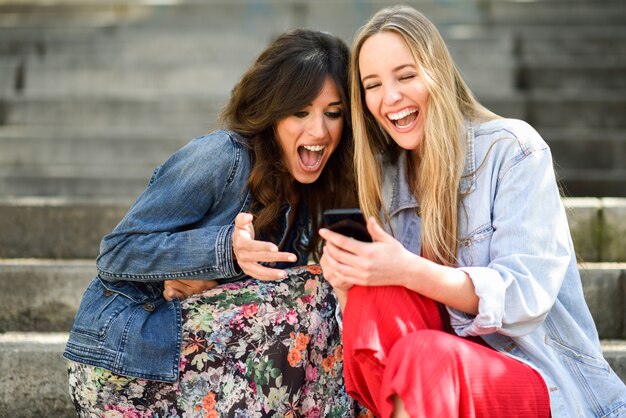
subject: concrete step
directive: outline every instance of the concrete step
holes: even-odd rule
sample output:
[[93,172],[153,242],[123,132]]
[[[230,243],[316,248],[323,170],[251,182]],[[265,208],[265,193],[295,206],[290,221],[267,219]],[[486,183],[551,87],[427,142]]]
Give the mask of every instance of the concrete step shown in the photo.
[[552,128],[557,127],[564,129],[588,129],[592,128],[607,129],[620,129],[626,126],[626,120],[623,116],[626,112],[626,91],[614,91],[608,92],[591,92],[585,95],[566,92],[558,93],[547,91],[534,92],[528,95],[527,109],[528,113],[527,121],[539,129],[548,127]]
[[601,339],[626,339],[626,263],[583,263],[579,265],[585,298],[595,322]]
[[521,69],[522,85],[529,90],[556,90],[579,94],[584,97],[591,90],[613,90],[626,91],[626,59],[622,62],[608,62],[604,60],[590,58],[586,60],[575,59],[558,62],[539,62],[535,61],[522,64]]
[[622,0],[603,0],[599,3],[586,0],[549,0],[535,1],[499,0],[488,2],[490,22],[500,25],[527,26],[539,25],[564,26],[612,25],[618,27],[623,27],[623,23],[626,19],[626,6]]
[[603,170],[622,169],[626,168],[626,129],[567,129],[539,127],[538,131],[549,145],[558,169],[590,169]]
[[76,413],[70,400],[69,395],[66,361],[61,357],[67,337],[66,333],[9,333],[0,335],[0,416],[16,418],[49,417],[67,418],[76,417]]
[[0,258],[22,258],[93,259],[97,255],[100,241],[103,235],[111,231],[122,218],[131,204],[130,200],[108,199],[25,198],[15,199],[3,197],[0,201],[0,237]]
[[170,129],[166,127],[146,127],[140,130],[111,127],[100,129],[87,126],[48,127],[26,126],[0,126],[0,147],[3,151],[0,155],[0,172],[3,168],[11,170],[27,167],[33,167],[33,173],[37,173],[49,166],[83,166],[140,165],[153,167],[161,163],[175,151],[195,137],[205,133],[181,127]]
[[94,260],[61,260],[39,259],[0,259],[0,333],[10,331],[34,331],[43,332],[60,331],[69,332],[74,316],[79,305],[84,291],[96,273]]
[[[0,199],[0,258],[46,258],[65,259],[96,258],[101,237],[112,230],[123,216],[133,200],[134,196],[126,199],[56,198],[5,197]],[[578,255],[581,261],[592,262],[626,262],[626,199],[612,198],[564,198],[571,231]],[[148,180],[148,175],[144,182],[144,187]]]
[[107,169],[95,170],[82,167],[70,167],[58,170],[52,169],[44,170],[45,174],[29,172],[25,173],[17,172],[0,176],[0,195],[15,197],[25,197],[34,196],[47,198],[67,197],[68,199],[83,198],[88,199],[92,198],[103,199],[130,198],[135,197],[145,188],[154,169],[144,166],[131,167],[117,165]]
[[127,97],[108,97],[100,98],[80,97],[63,99],[53,98],[11,98],[0,102],[0,125],[37,126],[91,126],[97,129],[108,126],[129,127],[159,126],[183,126],[195,128],[199,132],[205,132],[215,126],[218,114],[227,101],[227,97],[199,95],[168,97],[164,96],[156,97],[151,95],[146,97],[141,96]]
[[568,198],[564,200],[570,228],[576,251],[579,261],[588,262],[622,262],[626,261],[626,218],[626,199],[612,198]]
[[[25,4],[18,1],[9,1],[0,8],[0,26],[11,27],[19,26],[26,27],[58,27],[111,26],[127,24],[168,27],[176,24],[181,27],[202,25],[237,26],[241,29],[255,31],[256,27],[255,23],[266,28],[276,24],[314,27],[318,25],[336,27],[348,26],[355,28],[364,23],[366,19],[383,5],[376,1],[347,2],[339,0],[332,0],[297,2],[290,0],[274,0],[263,2],[252,0],[214,0],[209,3],[197,0],[181,2],[136,1],[132,2],[104,1],[97,3],[83,0],[57,2],[53,4],[43,1],[30,1]],[[460,22],[480,22],[484,20],[478,0],[435,2],[431,0],[417,0],[411,3],[441,24],[452,24]],[[189,26],[183,23],[185,19],[189,20]]]
[[551,60],[560,60],[575,57],[582,59],[595,58],[600,59],[604,62],[617,61],[623,60],[626,55],[626,27],[602,24],[597,25],[545,26],[539,27],[533,26],[531,31],[524,28],[513,28],[510,33],[517,43],[518,51],[523,59],[531,62],[538,59]]
[[[76,416],[68,394],[66,362],[61,356],[67,336],[62,333],[39,334],[35,333],[8,333],[0,336],[0,403],[0,416],[19,418],[29,418],[37,416],[44,416],[64,418]],[[605,357],[622,380],[626,382],[626,340],[607,340],[601,342]]]
[[[0,92],[6,91],[5,98],[14,95],[32,97],[115,96],[187,94],[226,95],[245,69],[269,41],[273,34],[239,33],[220,33],[206,26],[181,30],[145,28],[126,28],[71,36],[66,34],[60,39],[49,40],[45,31],[38,40],[32,34],[0,29],[0,66],[6,67],[5,80],[0,79]],[[492,94],[512,94],[514,85],[511,37],[501,31],[475,30],[461,32],[450,31],[447,40],[454,57],[474,89]],[[352,34],[345,39],[350,42]],[[86,37],[81,43],[80,36]],[[1,40],[3,35],[9,39]]]
[[559,183],[565,195],[573,197],[600,196],[626,197],[626,169],[579,169],[575,168],[567,169],[556,167]]
[[[186,94],[227,95],[242,73],[269,41],[260,42],[258,35],[236,36],[223,43],[215,34],[192,32],[183,34],[148,33],[144,30],[137,34],[131,34],[112,40],[106,38],[94,46],[92,41],[83,46],[86,51],[80,49],[57,53],[48,52],[43,56],[28,45],[22,45],[25,51],[23,56],[7,55],[0,62],[6,69],[5,90],[21,96],[33,97],[114,96],[129,97],[148,94],[159,95]],[[492,94],[513,93],[515,73],[511,38],[503,34],[473,34],[473,39],[449,36],[448,43],[455,60],[474,89]],[[194,50],[188,47],[176,48],[178,44],[195,46]],[[67,49],[80,47],[74,41]],[[198,46],[197,37],[204,40]]]
[[[0,333],[12,331],[26,332],[35,331],[47,332],[54,331],[68,332],[84,291],[88,284],[96,274],[95,261],[88,260],[15,259],[0,259]],[[626,263],[585,263],[580,266],[585,297],[595,321],[601,338],[606,339],[626,339]]]

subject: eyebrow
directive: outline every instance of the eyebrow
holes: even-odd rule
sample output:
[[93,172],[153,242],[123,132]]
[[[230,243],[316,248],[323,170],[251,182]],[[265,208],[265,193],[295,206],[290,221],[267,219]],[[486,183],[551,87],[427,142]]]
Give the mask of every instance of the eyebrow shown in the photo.
[[[396,72],[401,70],[407,67],[415,67],[415,65],[413,64],[402,64],[392,69],[392,72]],[[365,81],[370,78],[372,78],[376,77],[376,74],[371,74],[362,78],[361,82],[363,83]]]

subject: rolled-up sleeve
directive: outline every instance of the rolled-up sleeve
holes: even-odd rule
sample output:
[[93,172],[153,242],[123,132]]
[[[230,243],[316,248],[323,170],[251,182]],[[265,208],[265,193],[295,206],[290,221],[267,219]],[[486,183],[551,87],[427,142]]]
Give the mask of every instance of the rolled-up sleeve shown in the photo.
[[459,267],[469,275],[479,299],[477,315],[470,315],[448,308],[453,329],[459,336],[482,335],[496,332],[510,336],[519,336],[529,333],[542,323],[555,302],[568,268],[574,258],[573,249],[565,212],[556,183],[549,147],[544,147],[530,151],[512,163],[503,164],[497,173],[497,182],[494,192],[491,217],[493,233],[489,247],[489,264],[484,266]]

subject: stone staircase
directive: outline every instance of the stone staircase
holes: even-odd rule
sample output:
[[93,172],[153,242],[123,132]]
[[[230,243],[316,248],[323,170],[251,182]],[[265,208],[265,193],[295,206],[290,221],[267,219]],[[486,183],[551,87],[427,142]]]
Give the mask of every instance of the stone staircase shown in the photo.
[[[154,167],[191,138],[217,127],[215,120],[237,78],[272,37],[293,25],[329,30],[350,42],[356,29],[381,6],[396,3],[388,0],[213,0],[209,1],[105,0],[0,0],[0,289],[0,417],[75,416],[68,397],[64,362],[60,357],[71,321],[84,289],[95,273],[94,261],[100,238],[114,227],[138,193],[145,187]],[[605,355],[622,379],[626,380],[626,115],[626,5],[622,0],[543,0],[539,3],[504,0],[410,0],[439,25],[459,66],[482,101],[500,115],[523,118],[535,126],[551,146],[565,192],[571,229],[581,261],[585,294],[601,336]]]

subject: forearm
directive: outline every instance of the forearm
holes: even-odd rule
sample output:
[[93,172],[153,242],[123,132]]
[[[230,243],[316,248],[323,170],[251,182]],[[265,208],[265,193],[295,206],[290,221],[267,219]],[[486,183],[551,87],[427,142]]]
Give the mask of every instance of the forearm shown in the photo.
[[414,255],[415,259],[407,263],[406,272],[402,285],[407,288],[455,309],[470,314],[476,314],[478,311],[478,298],[475,292],[473,283],[468,275],[463,271],[459,269],[440,265],[421,257]]

